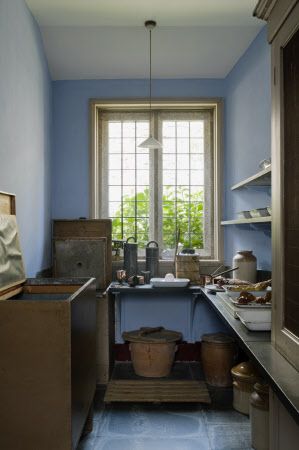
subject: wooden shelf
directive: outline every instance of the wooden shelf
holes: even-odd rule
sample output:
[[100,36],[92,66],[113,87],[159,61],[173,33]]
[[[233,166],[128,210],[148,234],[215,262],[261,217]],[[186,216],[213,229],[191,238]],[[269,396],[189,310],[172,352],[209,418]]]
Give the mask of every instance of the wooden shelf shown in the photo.
[[223,221],[222,220],[221,225],[232,225],[245,224],[264,223],[268,223],[272,221],[272,217],[270,216],[265,216],[267,217],[262,217],[246,219],[239,219]]
[[248,178],[232,186],[231,189],[232,190],[238,189],[243,187],[256,186],[271,186],[271,166],[267,168]]

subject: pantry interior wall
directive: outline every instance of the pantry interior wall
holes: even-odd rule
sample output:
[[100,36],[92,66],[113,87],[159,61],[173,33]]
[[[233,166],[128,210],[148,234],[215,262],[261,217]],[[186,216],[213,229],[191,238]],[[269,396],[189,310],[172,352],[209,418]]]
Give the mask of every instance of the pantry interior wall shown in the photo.
[[[0,150],[1,154],[0,175],[0,189],[15,193],[17,197],[17,214],[27,276],[35,276],[37,272],[49,267],[51,263],[51,218],[75,218],[89,215],[89,98],[148,98],[148,80],[105,80],[51,81],[39,29],[23,0],[0,0],[0,62],[1,66],[0,89]],[[229,188],[235,182],[254,173],[260,160],[270,155],[270,50],[266,40],[266,32],[264,28],[225,79],[165,79],[153,80],[153,94],[155,98],[187,98],[223,97],[225,107],[223,159],[224,169],[223,202],[223,218],[231,219],[237,210],[269,205],[270,194],[259,189],[232,193]],[[233,253],[240,248],[252,249],[257,256],[259,269],[270,269],[271,263],[270,227],[225,227],[225,263],[230,264]]]

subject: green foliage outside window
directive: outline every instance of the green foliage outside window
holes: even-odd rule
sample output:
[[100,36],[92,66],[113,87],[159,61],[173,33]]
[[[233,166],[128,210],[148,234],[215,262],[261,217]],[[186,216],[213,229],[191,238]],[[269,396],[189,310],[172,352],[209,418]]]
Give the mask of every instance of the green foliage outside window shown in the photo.
[[[173,249],[175,246],[175,239],[179,227],[181,233],[180,242],[186,247],[203,248],[203,191],[189,194],[189,187],[178,187],[175,193],[172,186],[164,186],[164,193],[162,199],[162,206],[163,216],[162,220],[163,236],[163,249]],[[143,248],[150,239],[149,234],[149,220],[150,196],[149,187],[142,191],[131,197],[127,196],[123,197],[123,201],[122,210],[117,211],[113,220],[113,239],[126,239],[130,236],[135,236],[140,247]]]

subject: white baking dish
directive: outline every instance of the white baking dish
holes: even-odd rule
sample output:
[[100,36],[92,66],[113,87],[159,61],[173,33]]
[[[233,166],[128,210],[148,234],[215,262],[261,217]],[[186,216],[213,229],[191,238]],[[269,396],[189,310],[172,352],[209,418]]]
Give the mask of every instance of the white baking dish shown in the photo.
[[153,287],[186,287],[190,281],[189,279],[181,278],[168,279],[166,278],[151,278],[150,283]]
[[[241,321],[245,326],[248,330],[253,331],[270,331],[271,329],[271,322],[252,322],[246,321],[240,317],[239,317]],[[237,317],[238,315],[240,313],[237,313]]]
[[271,308],[261,308],[255,309],[251,308],[249,309],[242,309],[242,311],[238,311],[237,314],[240,320],[244,320],[245,322],[252,323],[250,322],[257,323],[265,323],[270,322],[271,324]]
[[[236,300],[240,295],[241,291],[233,291],[228,288],[230,287],[224,286],[223,285],[223,289],[227,292],[226,293],[232,300]],[[264,296],[265,295],[267,291],[266,290],[260,291],[256,291],[244,289],[244,291],[248,292],[256,297]]]

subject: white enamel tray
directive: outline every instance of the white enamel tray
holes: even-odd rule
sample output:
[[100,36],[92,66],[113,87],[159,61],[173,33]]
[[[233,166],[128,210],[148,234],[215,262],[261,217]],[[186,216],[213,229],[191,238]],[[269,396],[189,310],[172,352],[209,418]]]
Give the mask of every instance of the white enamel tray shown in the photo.
[[189,279],[181,278],[168,279],[162,278],[152,278],[150,281],[151,285],[154,287],[186,287],[190,281]]

